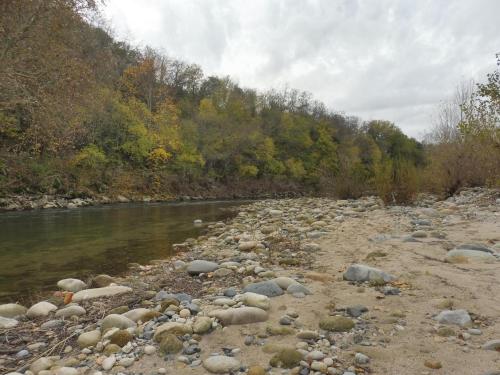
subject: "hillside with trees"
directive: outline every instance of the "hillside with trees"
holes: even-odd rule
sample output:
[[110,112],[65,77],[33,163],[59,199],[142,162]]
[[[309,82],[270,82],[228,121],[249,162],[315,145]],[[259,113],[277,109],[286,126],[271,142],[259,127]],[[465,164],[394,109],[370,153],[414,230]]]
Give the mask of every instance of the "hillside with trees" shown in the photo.
[[462,187],[499,183],[500,169],[500,83],[498,71],[488,76],[488,82],[473,88],[461,102],[448,106],[451,118],[444,118],[425,144],[408,137],[392,123],[385,121],[364,121],[329,109],[306,92],[289,89],[260,92],[242,87],[227,77],[206,76],[199,66],[174,59],[150,48],[139,49],[117,40],[103,27],[99,26],[97,5],[92,0],[5,0],[0,6],[0,194],[45,194],[75,197],[102,195],[152,196],[165,199],[186,195],[209,197],[259,196],[276,193],[330,194],[347,198],[377,191],[387,202],[411,200],[421,188],[450,194]]

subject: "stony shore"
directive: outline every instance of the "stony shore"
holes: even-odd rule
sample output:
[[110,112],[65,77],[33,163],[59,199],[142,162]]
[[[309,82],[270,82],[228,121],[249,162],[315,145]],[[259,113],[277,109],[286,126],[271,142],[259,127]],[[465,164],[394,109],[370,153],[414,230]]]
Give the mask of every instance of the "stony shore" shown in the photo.
[[166,195],[156,195],[150,196],[134,194],[126,195],[96,195],[92,197],[86,197],[78,198],[65,196],[51,195],[12,195],[0,198],[0,212],[13,211],[42,210],[40,209],[72,209],[90,206],[94,206],[121,203],[180,202],[203,201],[226,200],[233,200],[238,199],[245,200],[274,198],[275,199],[297,197],[302,196],[296,192],[290,191],[290,192],[270,194],[244,194],[230,193],[189,196],[185,195],[174,196]]
[[229,222],[209,223],[207,234],[177,245],[178,253],[175,258],[156,261],[148,265],[134,265],[123,279],[100,275],[87,282],[75,279],[60,280],[55,295],[28,308],[17,304],[0,305],[0,373],[34,375],[121,374],[281,374],[310,375],[329,374],[350,375],[373,374],[468,374],[489,375],[500,374],[500,296],[498,292],[500,277],[500,191],[471,189],[444,201],[422,196],[417,205],[384,207],[377,198],[369,197],[350,201],[321,198],[304,198],[260,201],[241,207],[238,215]]

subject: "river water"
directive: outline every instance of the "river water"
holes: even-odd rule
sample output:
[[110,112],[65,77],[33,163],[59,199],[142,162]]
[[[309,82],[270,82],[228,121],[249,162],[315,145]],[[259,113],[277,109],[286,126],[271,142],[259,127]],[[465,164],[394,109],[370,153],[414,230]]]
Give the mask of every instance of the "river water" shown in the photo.
[[129,204],[112,205],[65,210],[52,209],[46,210],[5,213],[0,214],[0,302],[24,299],[41,291],[57,289],[56,282],[62,278],[73,277],[82,278],[101,273],[117,275],[125,271],[128,263],[135,262],[144,264],[153,259],[168,258],[172,253],[172,244],[181,242],[188,238],[197,236],[204,229],[193,224],[194,219],[202,219],[204,223],[226,219],[234,215],[236,211],[228,209],[245,203],[241,201],[220,201],[214,202]]

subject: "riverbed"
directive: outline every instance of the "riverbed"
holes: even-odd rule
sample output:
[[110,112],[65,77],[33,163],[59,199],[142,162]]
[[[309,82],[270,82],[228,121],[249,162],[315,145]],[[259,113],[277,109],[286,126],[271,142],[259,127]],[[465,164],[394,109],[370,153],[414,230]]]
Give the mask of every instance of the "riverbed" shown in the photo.
[[193,225],[194,220],[201,219],[203,223],[224,220],[236,213],[229,208],[241,205],[245,201],[214,201],[210,202],[176,203],[120,204],[74,209],[59,209],[1,213],[0,218],[0,301],[14,301],[27,298],[31,295],[53,289],[56,281],[66,277],[78,277],[84,279],[89,276],[101,273],[117,275],[127,270],[127,265],[132,262],[144,264],[154,259],[168,258],[172,253],[172,244],[179,243],[190,237],[196,237],[203,229],[203,225]]

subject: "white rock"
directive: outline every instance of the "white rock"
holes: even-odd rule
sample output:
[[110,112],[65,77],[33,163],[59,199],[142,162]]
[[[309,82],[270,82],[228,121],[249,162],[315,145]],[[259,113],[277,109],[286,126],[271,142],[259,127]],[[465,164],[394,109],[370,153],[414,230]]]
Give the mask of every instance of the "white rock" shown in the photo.
[[123,294],[133,292],[132,288],[127,287],[123,286],[107,286],[107,287],[88,289],[82,290],[74,294],[72,300],[76,302],[103,297],[109,297]]
[[128,318],[125,316],[117,314],[110,314],[103,319],[101,325],[101,330],[104,332],[109,329],[112,328],[126,329],[132,327],[136,327],[136,323],[132,320]]
[[286,290],[290,285],[298,283],[297,282],[297,281],[289,277],[278,277],[271,280],[272,281],[273,281],[284,290]]
[[146,345],[144,348],[144,353],[147,355],[151,355],[155,353],[156,353],[156,347],[155,347],[151,345]]
[[69,278],[58,281],[57,286],[61,289],[67,291],[74,292],[78,292],[87,288],[87,284],[81,280],[77,279]]
[[256,307],[243,307],[239,308],[231,308],[224,310],[216,310],[209,313],[209,316],[214,317],[220,320],[223,325],[228,325],[247,324],[266,321],[268,319],[268,315],[266,311]]
[[81,316],[86,314],[86,310],[82,307],[77,305],[74,305],[58,310],[55,315],[57,317],[61,317],[68,318],[72,316]]
[[258,246],[258,242],[256,241],[244,241],[239,243],[238,248],[241,251],[250,251],[254,249]]
[[57,310],[57,306],[51,303],[44,301],[42,301],[30,307],[27,312],[26,315],[31,318],[48,316],[50,312]]
[[345,280],[352,281],[361,281],[359,282],[370,281],[382,280],[386,282],[394,281],[395,277],[379,269],[360,264],[353,264],[347,269],[343,276]]
[[122,315],[135,322],[140,321],[138,320],[144,321],[144,317],[145,315],[150,313],[150,310],[145,308],[137,308],[127,312],[122,314]]
[[68,367],[61,367],[53,371],[53,374],[56,375],[78,375],[79,373],[77,369],[76,368]]
[[91,347],[95,346],[100,340],[101,338],[101,334],[99,330],[93,330],[91,331],[82,333],[79,337],[78,336],[77,342],[80,348],[84,348]]
[[447,253],[445,257],[445,261],[452,263],[457,262],[461,262],[463,258],[471,261],[476,261],[495,262],[497,258],[490,253],[482,251],[477,250],[465,249],[453,249]]
[[238,370],[240,367],[240,363],[236,358],[220,355],[214,356],[209,357],[203,361],[203,367],[208,371],[212,373],[219,374],[225,374],[234,371]]
[[35,361],[31,364],[30,369],[34,374],[38,374],[41,371],[49,369],[50,367],[54,365],[54,362],[50,359],[46,357],[41,357]]
[[4,304],[0,305],[0,317],[11,318],[15,318],[15,317],[24,315],[27,311],[26,307],[23,306],[15,303],[7,303],[9,304]]
[[116,362],[116,357],[113,355],[111,355],[103,360],[102,365],[103,370],[107,371],[111,369],[114,365]]
[[7,329],[12,328],[18,325],[19,322],[17,320],[9,318],[1,317],[0,315],[0,329]]
[[121,359],[120,359],[118,363],[121,366],[125,367],[129,367],[133,364],[135,360],[134,358],[126,357]]
[[247,292],[240,296],[239,298],[245,305],[250,306],[256,307],[265,310],[269,310],[270,306],[270,298],[264,295],[259,294],[251,292]]

